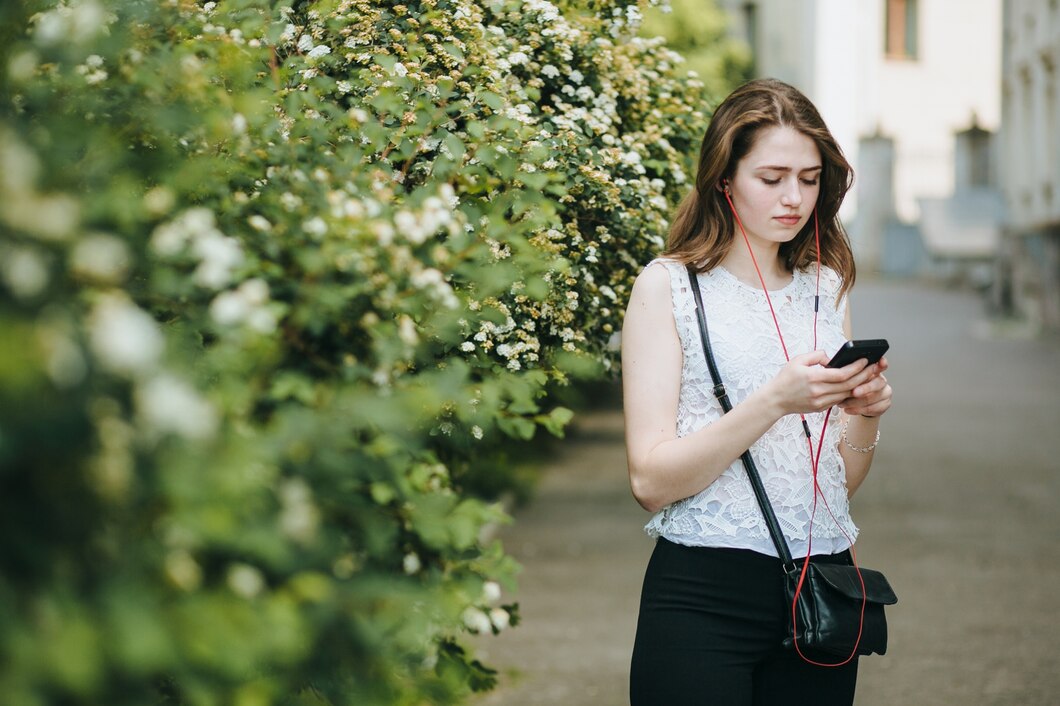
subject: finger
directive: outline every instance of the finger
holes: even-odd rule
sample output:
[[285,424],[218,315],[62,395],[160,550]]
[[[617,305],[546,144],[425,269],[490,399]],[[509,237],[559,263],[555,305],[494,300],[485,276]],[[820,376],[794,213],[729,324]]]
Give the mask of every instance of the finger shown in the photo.
[[893,390],[888,384],[875,391],[861,396],[852,397],[840,404],[841,408],[851,414],[864,414],[870,416],[876,416],[878,412],[885,411],[890,407],[893,395]]
[[852,407],[850,411],[844,410],[847,414],[854,415],[862,415],[868,417],[879,417],[886,413],[891,408],[890,400],[887,401],[858,407]]
[[868,367],[868,363],[866,359],[860,359],[845,366],[838,368],[830,368],[826,367],[822,368],[819,380],[829,383],[841,383],[849,381],[851,378],[864,370]]
[[824,351],[818,350],[795,356],[790,359],[791,363],[796,363],[807,366],[818,365],[826,365],[830,359]]
[[882,391],[887,387],[887,379],[880,375],[869,379],[856,385],[851,392],[851,397],[858,398],[866,398],[871,396],[875,393]]
[[842,408],[846,405],[853,405],[860,406],[865,402],[851,398],[847,392],[838,392],[830,394],[817,396],[813,400],[816,411],[823,411],[832,407],[838,407]]

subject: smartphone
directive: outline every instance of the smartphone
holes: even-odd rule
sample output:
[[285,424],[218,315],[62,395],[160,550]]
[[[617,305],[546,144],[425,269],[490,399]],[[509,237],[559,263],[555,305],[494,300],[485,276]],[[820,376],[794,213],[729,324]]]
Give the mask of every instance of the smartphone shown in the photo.
[[830,361],[827,366],[835,368],[845,366],[862,358],[867,359],[869,365],[875,363],[880,360],[889,347],[889,343],[884,339],[865,339],[863,340],[855,340],[844,343]]

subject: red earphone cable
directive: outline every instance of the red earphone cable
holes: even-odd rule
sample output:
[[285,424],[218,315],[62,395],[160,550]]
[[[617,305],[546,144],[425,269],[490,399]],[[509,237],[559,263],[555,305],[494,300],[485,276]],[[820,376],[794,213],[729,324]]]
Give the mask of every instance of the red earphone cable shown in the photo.
[[[793,630],[795,650],[803,660],[816,666],[837,667],[847,664],[856,656],[863,629],[867,594],[854,549],[853,542],[833,513],[818,483],[818,470],[825,434],[832,410],[830,407],[825,414],[815,455],[812,437],[805,415],[799,414],[807,439],[812,472],[813,500],[808,531],[807,550],[791,606],[793,626],[797,625],[797,603],[803,587],[812,551],[812,532],[819,494],[833,521],[848,542],[852,560],[862,588],[862,600],[858,636],[850,655],[839,663],[818,662],[807,657],[798,645],[797,630]],[[775,310],[772,304],[767,287],[745,229],[732,201],[727,184],[723,192],[746,244],[772,316],[785,359],[790,359]],[[821,255],[818,213],[814,208],[814,219],[816,262],[816,287],[814,301],[813,336],[813,349],[817,350],[817,325],[820,297]]]

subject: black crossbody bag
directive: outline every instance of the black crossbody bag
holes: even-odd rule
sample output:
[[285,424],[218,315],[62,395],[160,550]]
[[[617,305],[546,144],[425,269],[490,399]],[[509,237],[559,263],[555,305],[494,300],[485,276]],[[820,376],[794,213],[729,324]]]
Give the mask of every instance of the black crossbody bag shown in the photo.
[[[791,611],[784,646],[795,649],[804,660],[823,666],[840,666],[857,655],[885,654],[887,645],[887,628],[884,606],[896,604],[897,597],[882,573],[869,569],[859,569],[851,564],[818,563],[811,560],[803,577],[802,567],[793,560],[749,449],[740,456],[783,567],[785,591]],[[690,285],[695,301],[701,341],[714,387],[712,391],[726,413],[733,409],[716,365],[710,343],[704,307],[695,270],[690,264],[687,269]]]

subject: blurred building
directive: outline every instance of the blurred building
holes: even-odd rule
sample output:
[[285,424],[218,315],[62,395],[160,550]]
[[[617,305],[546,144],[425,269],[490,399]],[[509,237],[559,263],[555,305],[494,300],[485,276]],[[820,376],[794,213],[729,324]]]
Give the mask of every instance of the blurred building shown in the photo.
[[998,265],[999,273],[994,290],[997,303],[1049,328],[1060,329],[1060,76],[1060,2],[1056,0],[1005,0],[1002,73],[1003,100],[1001,178],[1008,214]]
[[814,101],[854,166],[857,181],[841,212],[848,225],[860,266],[905,274],[960,271],[992,261],[1000,233],[1001,203],[995,182],[997,172],[993,134],[1000,122],[1002,0],[718,0],[730,14],[732,30],[752,47],[756,75],[777,77],[799,87]]

